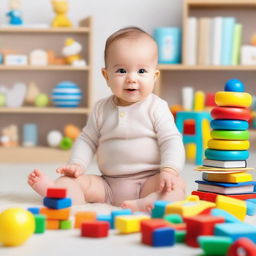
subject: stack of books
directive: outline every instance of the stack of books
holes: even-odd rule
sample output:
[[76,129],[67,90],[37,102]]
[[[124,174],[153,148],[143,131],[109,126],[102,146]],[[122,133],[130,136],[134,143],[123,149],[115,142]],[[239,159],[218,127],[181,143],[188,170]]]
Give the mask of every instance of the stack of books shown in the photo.
[[187,25],[186,55],[186,65],[240,65],[240,53],[242,33],[242,25],[237,23],[235,17],[217,17],[211,18],[205,17],[199,18],[193,17],[189,17]]
[[225,86],[225,91],[217,92],[215,96],[215,100],[217,107],[213,108],[211,114],[214,119],[211,122],[211,138],[208,142],[208,147],[205,151],[206,158],[203,161],[203,166],[199,166],[196,170],[203,171],[202,180],[197,180],[198,187],[198,191],[194,191],[193,194],[199,195],[207,197],[207,193],[220,194],[237,198],[242,199],[256,198],[255,188],[256,182],[252,180],[252,175],[245,172],[252,169],[247,167],[247,159],[249,155],[249,143],[248,120],[250,116],[247,111],[249,106],[251,103],[251,95],[244,92],[244,88],[242,82],[236,79],[232,79],[227,82]]

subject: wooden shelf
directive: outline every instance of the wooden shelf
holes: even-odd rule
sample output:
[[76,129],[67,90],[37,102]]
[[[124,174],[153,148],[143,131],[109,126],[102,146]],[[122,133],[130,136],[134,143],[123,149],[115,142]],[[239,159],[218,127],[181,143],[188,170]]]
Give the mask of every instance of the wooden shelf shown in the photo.
[[70,156],[70,150],[66,151],[58,149],[46,147],[16,147],[8,148],[0,147],[0,162],[3,163],[45,163],[56,162],[54,163],[63,162],[67,162]]
[[220,0],[186,0],[187,3],[191,6],[196,6],[203,7],[207,6],[207,7],[211,6],[228,7],[232,6],[233,7],[239,7],[241,6],[246,7],[244,6],[251,7],[256,7],[256,1],[254,0],[224,0],[226,1]]
[[29,71],[66,71],[87,71],[91,68],[88,66],[76,67],[69,65],[56,65],[38,66],[27,65],[21,66],[16,66],[0,65],[0,71],[3,70],[7,70],[24,71],[28,70]]
[[64,33],[71,34],[81,34],[90,32],[90,28],[88,27],[67,28],[44,28],[28,27],[24,27],[20,26],[22,27],[0,27],[0,33],[61,33],[66,34]]
[[199,71],[204,71],[202,70],[209,71],[232,71],[256,71],[256,66],[243,66],[239,65],[235,66],[211,66],[193,65],[195,66],[189,65],[181,65],[183,64],[178,65],[164,64],[160,64],[159,66],[158,64],[158,69],[163,71],[174,70],[178,70]]
[[87,114],[91,111],[87,108],[66,108],[48,107],[43,107],[45,108],[39,107],[28,107],[10,108],[3,107],[1,108],[0,109],[0,113],[15,113],[34,114],[32,113],[41,114]]

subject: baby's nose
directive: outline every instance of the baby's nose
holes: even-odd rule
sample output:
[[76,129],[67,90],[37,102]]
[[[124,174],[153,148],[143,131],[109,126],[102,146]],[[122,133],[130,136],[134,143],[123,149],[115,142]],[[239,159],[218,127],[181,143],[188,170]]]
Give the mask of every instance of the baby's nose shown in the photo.
[[126,82],[129,83],[135,83],[137,78],[137,73],[135,72],[129,72],[127,75]]

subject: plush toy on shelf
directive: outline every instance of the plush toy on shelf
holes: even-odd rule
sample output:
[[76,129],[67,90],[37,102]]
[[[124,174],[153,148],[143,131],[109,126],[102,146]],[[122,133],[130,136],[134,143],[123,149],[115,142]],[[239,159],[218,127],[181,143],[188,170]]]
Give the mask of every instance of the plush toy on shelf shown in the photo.
[[22,25],[23,23],[23,21],[21,15],[20,9],[21,5],[20,0],[10,0],[10,11],[5,15],[7,16],[11,19],[9,19],[9,24],[12,25]]
[[52,22],[52,27],[72,27],[72,23],[71,22],[67,16],[68,8],[68,1],[66,0],[52,0],[53,9],[56,14]]
[[3,128],[1,132],[0,141],[1,146],[6,147],[13,147],[18,146],[19,137],[18,134],[18,126],[13,124]]
[[62,48],[62,53],[65,57],[66,63],[71,65],[74,66],[85,66],[86,64],[85,60],[83,60],[80,54],[81,50],[82,52],[82,47],[80,43],[76,41],[72,38],[67,38],[65,42],[65,45],[63,49]]

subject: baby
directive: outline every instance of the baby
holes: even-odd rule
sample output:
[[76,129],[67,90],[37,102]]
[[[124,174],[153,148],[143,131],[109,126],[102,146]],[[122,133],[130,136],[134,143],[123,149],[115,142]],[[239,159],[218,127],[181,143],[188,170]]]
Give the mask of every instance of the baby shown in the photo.
[[[175,125],[173,117],[169,110],[167,103],[152,93],[160,71],[156,69],[158,56],[156,43],[149,34],[136,27],[127,27],[116,32],[107,39],[105,47],[105,68],[102,69],[102,73],[113,95],[98,101],[89,117],[87,124],[76,141],[73,148],[71,158],[68,164],[55,170],[61,175],[56,181],[49,180],[43,173],[36,169],[28,177],[28,183],[40,195],[45,196],[48,187],[66,187],[74,204],[83,204],[87,202],[102,203],[108,203],[125,208],[130,208],[134,211],[146,211],[150,210],[155,200],[167,200],[172,201],[183,200],[185,196],[185,186],[180,174],[184,164],[184,150],[181,136]],[[95,153],[102,176],[84,174]]]

